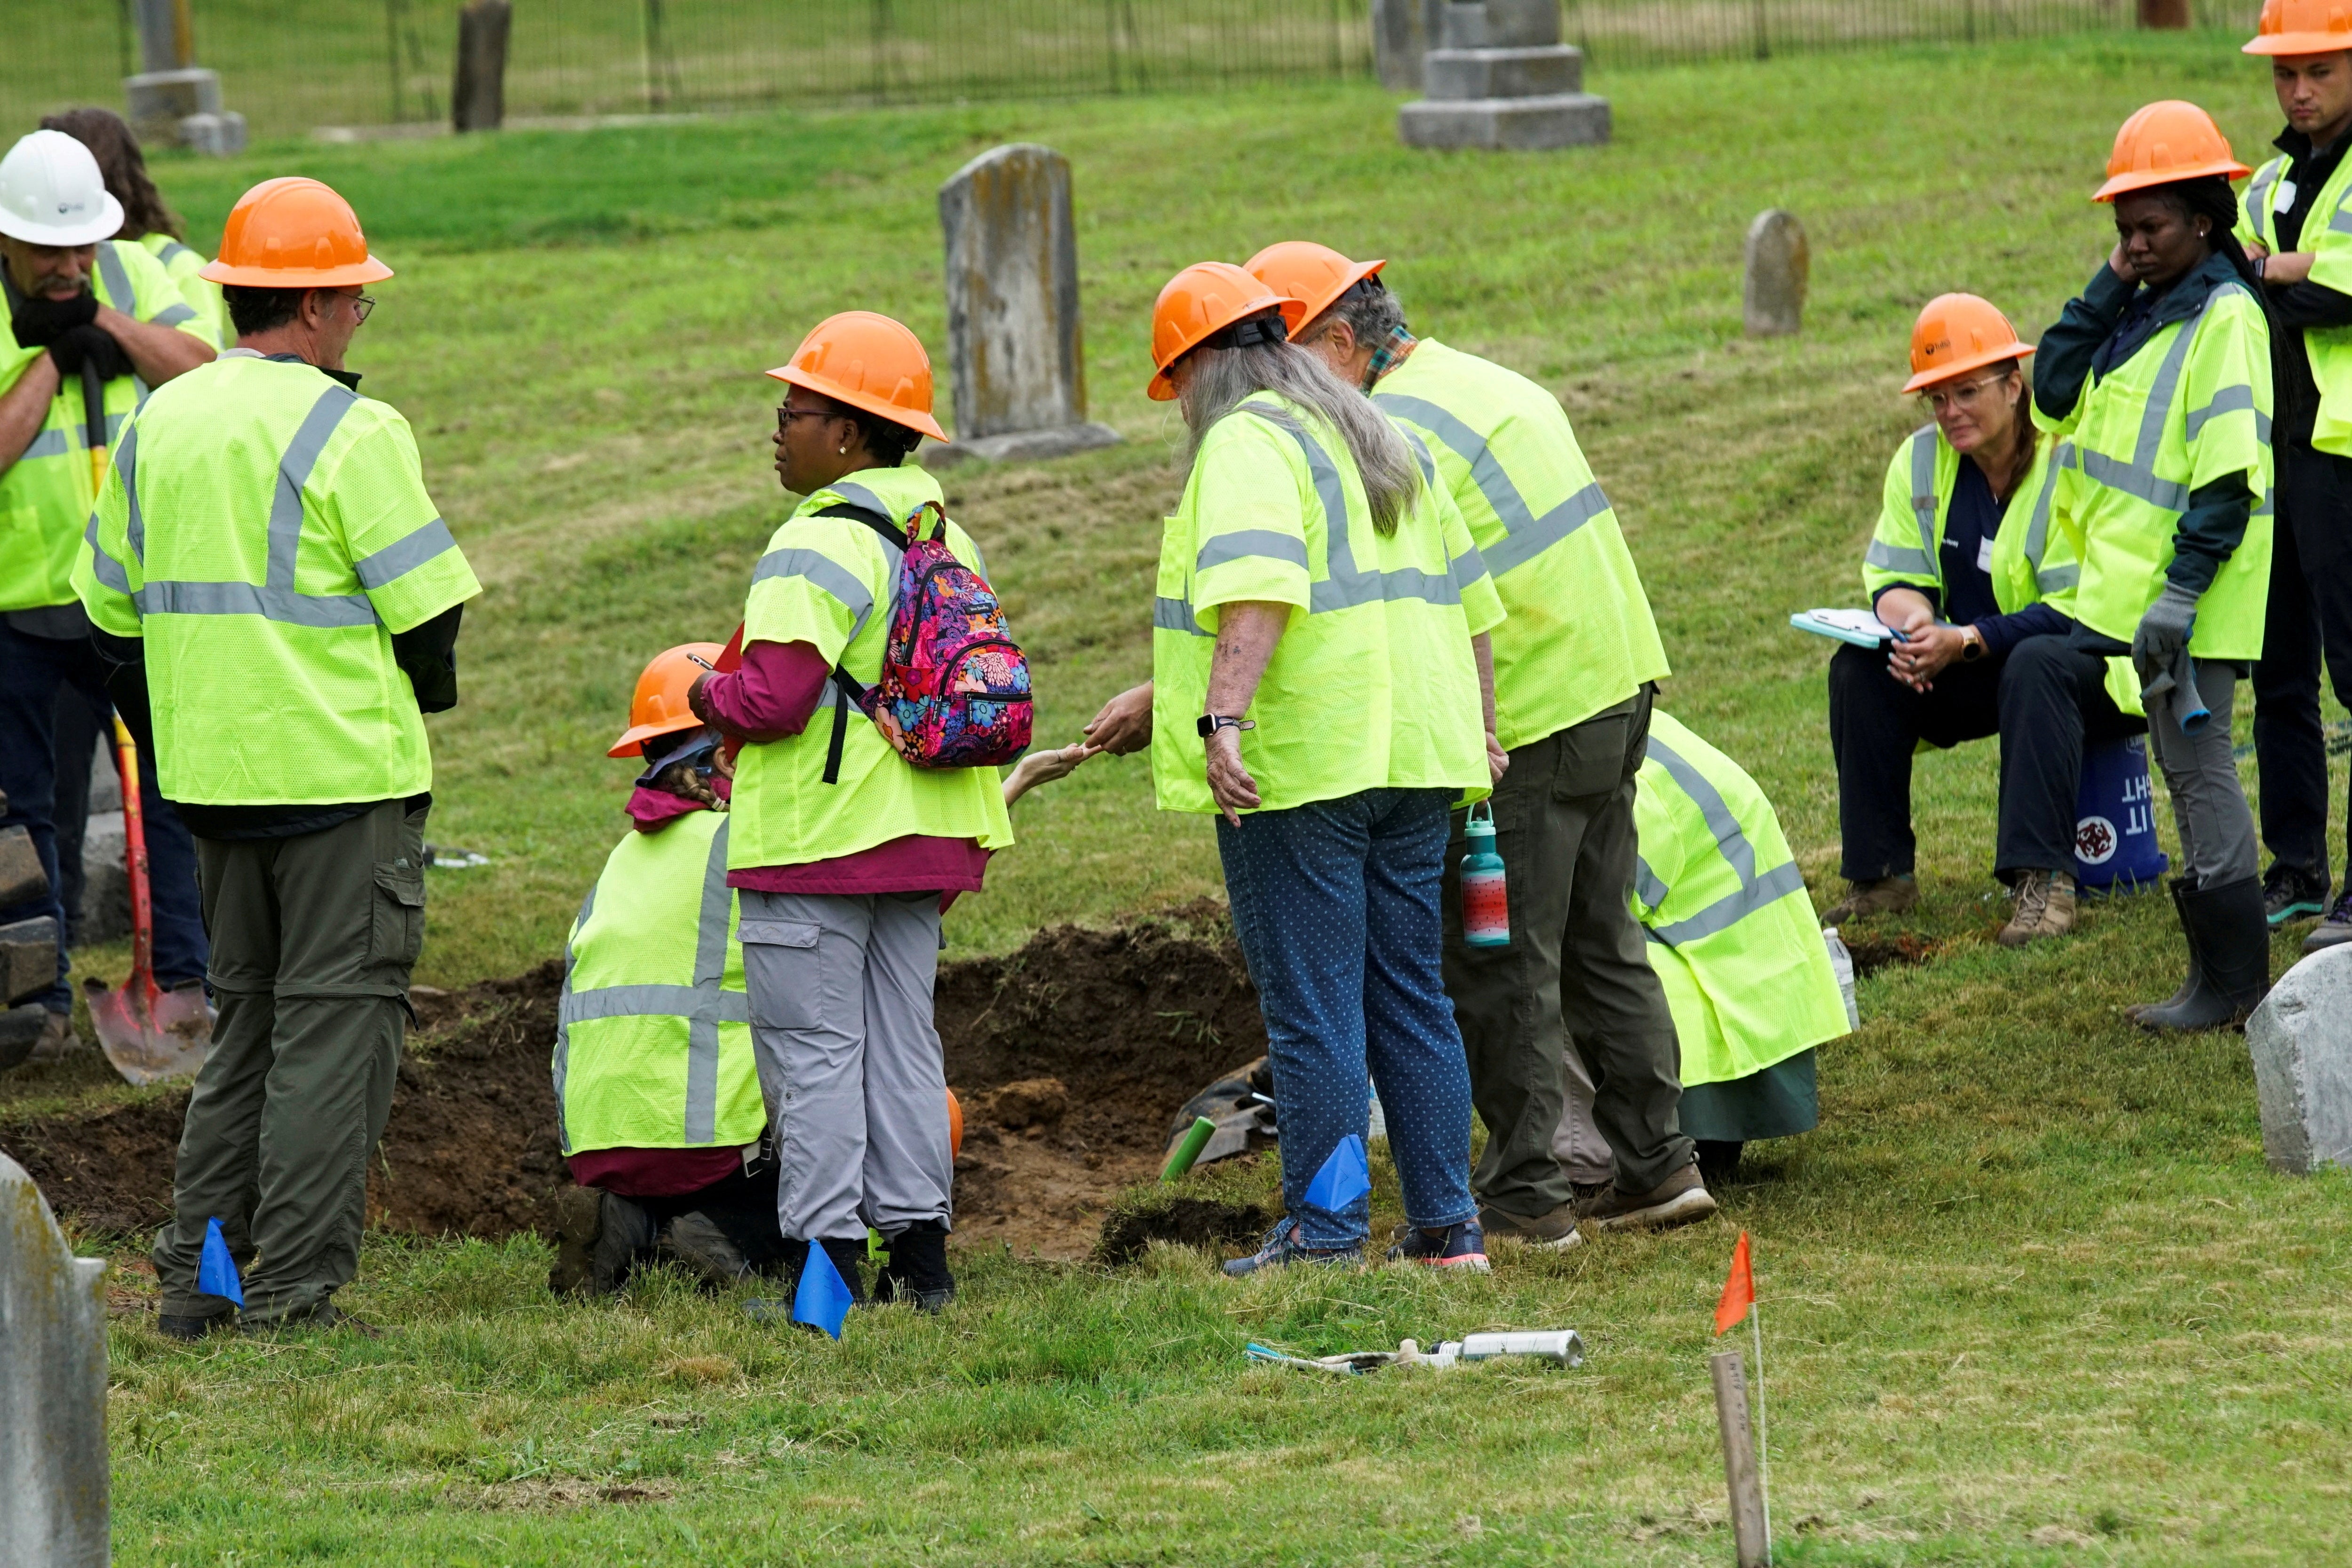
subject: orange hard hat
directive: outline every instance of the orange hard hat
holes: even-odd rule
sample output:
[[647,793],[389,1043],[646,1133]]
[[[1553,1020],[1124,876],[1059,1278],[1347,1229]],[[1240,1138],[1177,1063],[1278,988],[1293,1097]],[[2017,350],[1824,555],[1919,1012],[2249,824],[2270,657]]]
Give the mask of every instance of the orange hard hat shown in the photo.
[[2022,342],[2006,316],[1985,299],[1968,293],[1947,293],[1930,301],[1916,320],[1911,340],[1912,375],[1902,390],[1911,394],[1978,368],[2033,354],[2036,348]]
[[950,1087],[947,1091],[947,1106],[950,1137],[951,1160],[960,1154],[963,1135],[963,1119],[961,1102]]
[[374,282],[394,276],[392,269],[372,257],[357,216],[348,203],[327,184],[306,177],[279,177],[257,184],[238,199],[226,221],[218,258],[202,268],[199,275],[215,283],[270,289],[341,288]]
[[1278,309],[1286,332],[1296,331],[1307,319],[1305,303],[1272,289],[1242,268],[1223,262],[1203,262],[1183,268],[1162,289],[1155,303],[1152,324],[1155,374],[1148,386],[1148,395],[1154,401],[1173,401],[1177,392],[1167,372],[1176,360],[1223,328],[1268,310]]
[[2235,160],[2229,143],[2203,109],[2183,100],[2160,100],[2137,110],[2119,129],[2107,167],[2109,177],[2094,195],[2102,203],[2133,191],[2215,175],[2236,179],[2252,172]]
[[640,674],[632,698],[629,727],[607,752],[608,757],[640,756],[645,742],[702,725],[688,706],[688,692],[698,677],[712,671],[723,649],[719,643],[700,642],[677,646],[655,657]]
[[2261,56],[2302,56],[2352,51],[2352,10],[2340,0],[2264,0],[2258,25],[2258,37],[2243,46],[2242,52]]
[[933,376],[928,355],[913,331],[894,319],[871,311],[856,310],[838,313],[819,323],[803,341],[787,365],[766,372],[769,376],[804,388],[943,441],[949,438],[932,416]]
[[1244,265],[1244,269],[1278,293],[1298,300],[1303,305],[1302,324],[1313,322],[1357,283],[1381,271],[1385,259],[1359,263],[1327,247],[1309,241],[1285,241],[1265,247]]

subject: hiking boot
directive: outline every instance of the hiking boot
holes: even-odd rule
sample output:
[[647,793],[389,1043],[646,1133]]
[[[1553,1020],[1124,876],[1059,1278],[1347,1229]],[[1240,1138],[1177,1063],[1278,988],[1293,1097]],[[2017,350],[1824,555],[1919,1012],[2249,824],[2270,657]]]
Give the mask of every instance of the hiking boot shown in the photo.
[[189,1315],[159,1313],[156,1323],[158,1332],[168,1338],[183,1342],[195,1342],[211,1333],[227,1330],[235,1325],[235,1314]]
[[1359,1265],[1363,1261],[1361,1242],[1337,1248],[1308,1248],[1298,1242],[1304,1227],[1300,1223],[1286,1218],[1274,1226],[1258,1250],[1248,1257],[1229,1260],[1222,1265],[1225,1276],[1239,1279],[1264,1269],[1286,1267],[1298,1263]]
[[683,1264],[707,1285],[722,1289],[754,1272],[741,1251],[707,1214],[693,1210],[674,1219],[661,1237],[659,1253]]
[[1845,900],[1832,908],[1822,918],[1823,924],[1843,925],[1851,921],[1877,915],[1905,913],[1917,903],[1917,887],[1914,874],[1902,875],[1851,883]]
[[597,1188],[575,1186],[563,1189],[555,1198],[554,1214],[559,1255],[548,1286],[554,1294],[611,1295],[620,1289],[635,1260],[655,1248],[657,1229],[650,1214],[634,1202]]
[[372,1340],[383,1339],[383,1330],[345,1313],[330,1300],[272,1320],[264,1321],[240,1316],[237,1324],[238,1332],[249,1337],[273,1335],[288,1329],[320,1331],[349,1331]]
[[84,1043],[75,1028],[70,1012],[49,1012],[47,1016],[41,1035],[29,1054],[29,1059],[36,1062],[52,1062],[63,1059],[83,1048]]
[[[1433,1231],[1408,1225],[1400,1228],[1402,1234],[1385,1255],[1390,1262],[1415,1263],[1443,1268],[1481,1272],[1490,1272],[1490,1264],[1485,1250],[1484,1234],[1478,1220],[1473,1219]],[[1571,1225],[1570,1237],[1576,1235]]]
[[[1583,1240],[1576,1226],[1578,1206],[1574,1202],[1558,1207],[1545,1215],[1529,1218],[1482,1206],[1477,1222],[1485,1234],[1511,1239],[1532,1250],[1565,1251],[1580,1246]],[[1593,1191],[1605,1190],[1605,1185]]]
[[2191,952],[2190,981],[2174,1001],[2139,1008],[2132,1017],[2138,1026],[2152,1032],[2183,1032],[2241,1027],[2269,989],[2270,930],[2263,918],[2263,900],[2260,883],[2252,875],[2219,888],[2191,888],[2175,880],[2176,907]]
[[1633,1195],[1613,1186],[1584,1209],[1580,1218],[1597,1231],[1645,1228],[1665,1228],[1695,1222],[1717,1212],[1717,1204],[1705,1186],[1696,1163],[1680,1168],[1650,1192]]
[[2352,886],[2347,886],[2322,922],[2307,934],[2302,945],[2302,951],[2306,954],[2318,952],[2331,947],[2352,942]]
[[888,1238],[889,1259],[877,1276],[873,1295],[877,1305],[903,1300],[924,1313],[942,1311],[955,1298],[956,1285],[946,1258],[947,1227],[942,1221],[921,1222]]
[[2069,872],[2032,869],[2022,872],[2016,885],[2016,905],[2012,917],[1998,934],[1997,941],[2005,947],[2019,948],[2042,939],[2064,935],[2074,930],[2076,915],[2076,883]]
[[2281,863],[2273,863],[2264,877],[2263,889],[2267,923],[2273,931],[2296,921],[2321,916],[2327,909],[2328,879],[2324,874],[2317,875]]

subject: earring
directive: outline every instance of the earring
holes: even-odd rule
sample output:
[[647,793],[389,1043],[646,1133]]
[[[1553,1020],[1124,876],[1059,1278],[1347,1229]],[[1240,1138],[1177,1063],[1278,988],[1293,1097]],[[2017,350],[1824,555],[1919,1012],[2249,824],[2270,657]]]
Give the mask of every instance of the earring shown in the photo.
[[845,456],[847,447],[844,445],[837,448],[838,454]]

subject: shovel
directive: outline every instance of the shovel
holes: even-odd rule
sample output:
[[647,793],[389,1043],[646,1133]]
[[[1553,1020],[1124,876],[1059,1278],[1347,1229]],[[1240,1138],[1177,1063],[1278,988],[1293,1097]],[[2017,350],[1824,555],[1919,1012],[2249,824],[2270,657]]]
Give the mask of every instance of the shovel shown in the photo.
[[80,370],[85,416],[86,442],[90,457],[94,507],[98,494],[102,489],[108,460],[108,437],[104,401],[104,386],[96,366],[85,360]]
[[195,1073],[204,1062],[212,1026],[200,986],[168,992],[157,988],[152,971],[152,913],[135,742],[118,714],[113,721],[117,764],[121,782],[132,930],[132,971],[121,988],[110,989],[96,977],[83,980],[92,1026],[108,1059],[128,1081],[137,1086]]

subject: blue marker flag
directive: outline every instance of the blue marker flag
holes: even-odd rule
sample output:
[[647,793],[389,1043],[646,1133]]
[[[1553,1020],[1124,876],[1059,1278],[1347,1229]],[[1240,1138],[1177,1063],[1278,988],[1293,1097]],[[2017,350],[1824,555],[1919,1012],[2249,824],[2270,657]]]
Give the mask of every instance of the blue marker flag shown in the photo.
[[1351,1132],[1341,1139],[1307,1189],[1304,1201],[1309,1206],[1333,1213],[1343,1213],[1370,1191],[1370,1185],[1366,1151],[1361,1138]]
[[842,1327],[854,1299],[822,1243],[812,1239],[795,1294],[791,1321],[821,1329],[835,1341],[840,1339]]
[[197,1289],[200,1293],[224,1297],[242,1308],[245,1303],[240,1277],[228,1250],[217,1217],[208,1218],[197,1274]]

